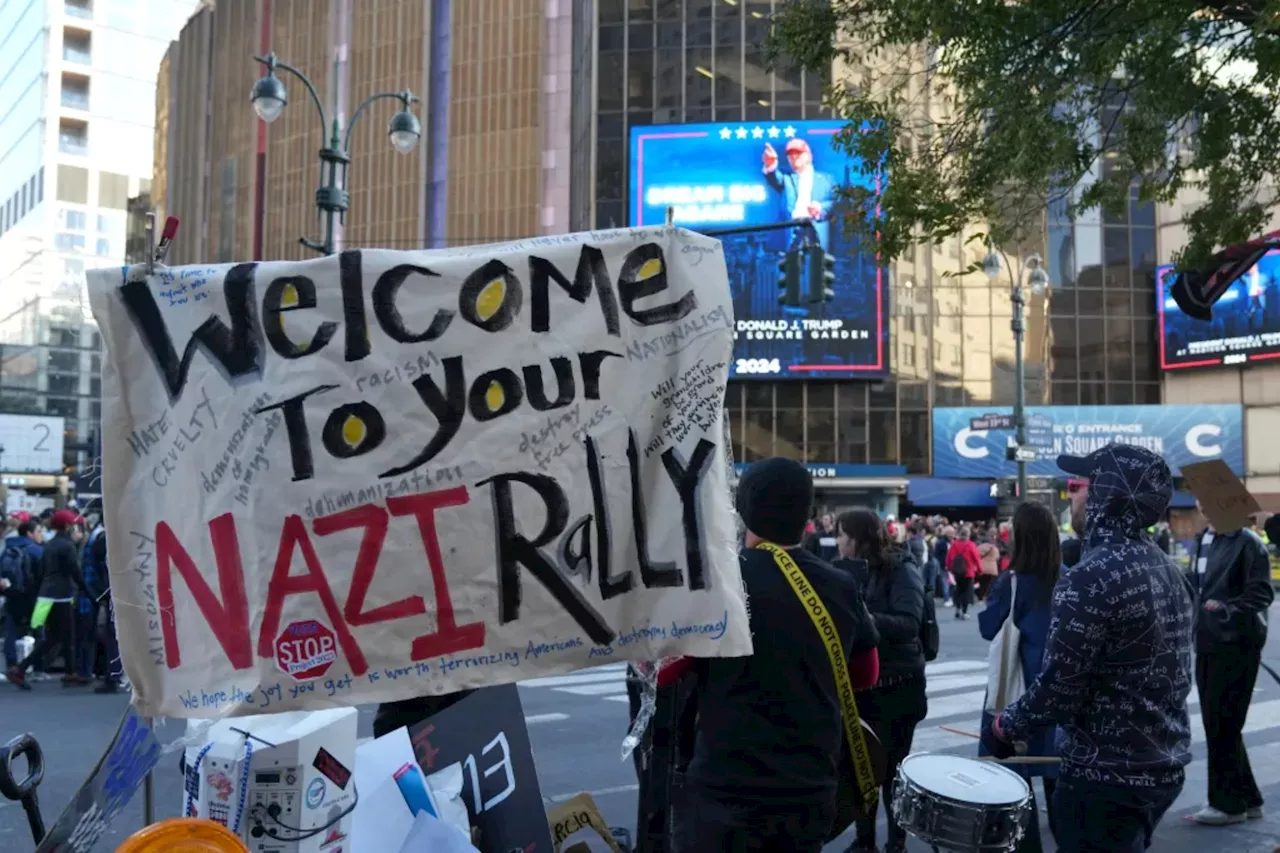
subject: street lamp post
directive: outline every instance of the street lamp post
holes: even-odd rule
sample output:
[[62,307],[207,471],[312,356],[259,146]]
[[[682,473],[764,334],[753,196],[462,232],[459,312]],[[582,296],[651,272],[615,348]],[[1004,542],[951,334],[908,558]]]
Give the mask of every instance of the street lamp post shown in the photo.
[[[1024,352],[1025,327],[1024,320],[1025,294],[1023,284],[1024,272],[1027,285],[1033,294],[1043,293],[1049,283],[1042,259],[1037,253],[1025,258],[1017,270],[1010,268],[1011,329],[1013,333],[1015,346],[1015,391],[1014,416],[1018,498],[1025,501],[1027,492],[1026,453],[1025,377]],[[999,277],[1003,252],[993,248],[984,262],[984,268],[993,283]]]
[[256,81],[251,92],[251,102],[256,113],[264,121],[270,123],[278,117],[288,103],[287,91],[282,80],[276,74],[277,69],[287,71],[299,79],[307,90],[319,114],[322,133],[330,132],[329,141],[319,152],[323,185],[316,190],[316,205],[325,215],[325,233],[322,241],[298,238],[304,246],[327,256],[335,252],[335,226],[349,207],[349,195],[345,187],[352,128],[368,106],[379,100],[391,98],[401,101],[401,109],[392,116],[388,129],[389,138],[396,151],[407,154],[416,147],[421,135],[420,122],[409,107],[420,100],[409,91],[377,93],[366,98],[356,109],[347,124],[344,135],[336,116],[330,125],[317,90],[305,74],[277,58],[273,52],[264,56],[254,56],[255,60],[265,66],[267,73]]

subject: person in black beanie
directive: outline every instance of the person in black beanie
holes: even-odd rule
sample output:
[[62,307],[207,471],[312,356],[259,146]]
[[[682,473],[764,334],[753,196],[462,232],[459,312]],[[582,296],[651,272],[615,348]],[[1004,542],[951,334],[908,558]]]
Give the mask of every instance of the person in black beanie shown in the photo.
[[790,459],[773,458],[754,463],[739,481],[735,502],[747,530],[739,564],[748,599],[754,654],[749,657],[699,659],[695,661],[697,714],[692,757],[672,811],[672,852],[679,853],[757,849],[795,853],[819,853],[835,828],[839,764],[844,751],[845,730],[832,665],[819,632],[772,553],[759,546],[769,542],[785,550],[820,599],[838,629],[854,689],[864,689],[876,681],[878,634],[852,577],[836,570],[801,546],[813,499],[812,479],[804,466]]

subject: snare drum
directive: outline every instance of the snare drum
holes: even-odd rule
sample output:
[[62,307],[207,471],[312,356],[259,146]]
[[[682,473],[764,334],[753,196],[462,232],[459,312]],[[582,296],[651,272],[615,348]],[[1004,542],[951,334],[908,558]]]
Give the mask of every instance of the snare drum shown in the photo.
[[901,827],[924,842],[958,853],[1013,853],[1023,836],[1026,822],[1032,811],[1031,790],[1024,779],[1006,767],[961,756],[922,753],[909,756],[901,763],[895,780],[892,803],[894,816]]

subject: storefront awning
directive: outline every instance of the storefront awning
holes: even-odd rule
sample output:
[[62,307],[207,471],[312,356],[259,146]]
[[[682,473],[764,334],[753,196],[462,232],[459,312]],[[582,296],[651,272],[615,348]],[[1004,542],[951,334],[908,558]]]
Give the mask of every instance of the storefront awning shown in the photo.
[[997,504],[996,499],[991,496],[991,485],[989,481],[980,480],[926,477],[918,477],[908,479],[907,500],[916,507],[971,507],[994,508]]

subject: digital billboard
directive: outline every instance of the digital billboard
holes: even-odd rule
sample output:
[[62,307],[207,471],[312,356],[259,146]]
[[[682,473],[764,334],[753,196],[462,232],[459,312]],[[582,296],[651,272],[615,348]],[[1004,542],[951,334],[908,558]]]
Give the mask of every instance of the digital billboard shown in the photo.
[[[857,161],[831,144],[846,122],[827,120],[644,126],[630,128],[630,225],[662,225],[671,206],[675,224],[704,233],[812,219],[812,225],[721,236],[733,297],[736,348],[731,370],[733,378],[876,378],[887,374],[886,278],[873,241],[861,242],[839,225],[846,212],[836,189],[851,186],[875,187],[880,178],[861,174]],[[802,252],[793,275],[802,285],[789,289],[780,287],[780,264],[788,252],[817,242],[822,252]],[[829,268],[822,263],[823,254],[832,256]]]
[[1247,273],[1231,285],[1212,308],[1213,319],[1207,323],[1184,314],[1169,293],[1174,278],[1172,265],[1159,266],[1156,272],[1157,311],[1161,368],[1166,370],[1219,367],[1280,358],[1280,251],[1272,251],[1263,256]]
[[[1238,475],[1244,472],[1243,406],[1237,405],[1135,405],[1127,406],[1060,406],[1026,407],[1028,445],[1036,450],[1037,458],[1026,467],[1031,476],[1065,477],[1056,464],[1058,454],[1086,455],[1112,442],[1140,445],[1163,457],[1176,474],[1183,465],[1220,458]],[[999,479],[1016,475],[1016,462],[1007,459],[1006,449],[1014,438],[1012,411],[1009,407],[942,407],[933,409],[933,473],[935,477]]]

